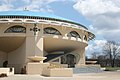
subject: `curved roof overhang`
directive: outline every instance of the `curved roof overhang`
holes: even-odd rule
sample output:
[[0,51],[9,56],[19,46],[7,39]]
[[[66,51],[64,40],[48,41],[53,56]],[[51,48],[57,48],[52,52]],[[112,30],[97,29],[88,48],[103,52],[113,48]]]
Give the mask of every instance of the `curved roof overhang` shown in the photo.
[[92,33],[88,31],[88,40],[92,40],[95,39],[95,35]]
[[[16,18],[25,19],[37,19],[44,20],[59,21],[60,22],[74,24],[69,26],[71,26],[77,25],[77,27],[75,26],[76,28],[81,29],[82,26],[83,30],[87,31],[88,33],[88,38],[89,40],[93,40],[95,37],[95,35],[89,31],[88,30],[85,26],[75,22],[71,20],[60,17],[55,15],[41,12],[37,12],[27,11],[4,11],[0,12],[0,19],[6,18],[4,19],[9,18],[14,18],[18,19]],[[9,21],[10,20],[5,20],[5,22]]]
[[80,26],[81,26],[86,29],[89,30],[83,25],[68,19],[57,16],[56,15],[47,13],[39,12],[25,11],[3,11],[1,12],[0,13],[0,18],[8,17],[12,18],[13,16],[16,17],[27,18],[31,17],[29,18],[36,19],[42,19],[51,20],[64,22],[74,24]]

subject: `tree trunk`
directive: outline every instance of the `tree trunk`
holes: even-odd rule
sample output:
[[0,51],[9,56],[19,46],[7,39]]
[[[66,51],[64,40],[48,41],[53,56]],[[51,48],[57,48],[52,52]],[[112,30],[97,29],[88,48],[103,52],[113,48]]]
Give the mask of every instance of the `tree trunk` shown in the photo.
[[112,62],[112,67],[115,67],[115,59],[113,59]]

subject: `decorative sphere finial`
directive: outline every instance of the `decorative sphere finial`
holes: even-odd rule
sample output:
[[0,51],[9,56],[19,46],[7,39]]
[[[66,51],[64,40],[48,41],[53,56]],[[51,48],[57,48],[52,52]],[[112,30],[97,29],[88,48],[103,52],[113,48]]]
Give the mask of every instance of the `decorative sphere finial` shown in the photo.
[[29,11],[27,7],[26,6],[23,10],[25,11]]

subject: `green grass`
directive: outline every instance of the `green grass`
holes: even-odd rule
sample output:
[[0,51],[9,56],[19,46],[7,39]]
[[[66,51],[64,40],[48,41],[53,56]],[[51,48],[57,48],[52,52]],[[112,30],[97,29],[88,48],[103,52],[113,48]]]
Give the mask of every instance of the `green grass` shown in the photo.
[[106,68],[105,71],[113,71],[120,70],[120,67],[104,67]]

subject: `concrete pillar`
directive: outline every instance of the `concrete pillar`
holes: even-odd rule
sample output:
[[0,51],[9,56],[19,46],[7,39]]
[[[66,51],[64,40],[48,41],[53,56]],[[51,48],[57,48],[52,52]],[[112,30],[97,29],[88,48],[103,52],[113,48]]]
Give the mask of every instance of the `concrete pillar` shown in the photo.
[[4,61],[7,61],[7,53],[6,52],[0,51],[0,67],[4,67],[3,66]]
[[80,59],[76,65],[76,67],[86,66],[85,65],[85,48],[83,48],[83,50],[82,48],[80,52],[79,50]]
[[36,45],[35,46],[35,52],[37,56],[43,56],[43,50],[44,52],[43,47],[43,43],[44,45],[43,38],[41,36],[37,36],[37,38],[35,40]]
[[34,55],[39,56],[43,56],[43,38],[39,36],[36,36],[36,38],[33,36],[27,36],[26,39],[26,58],[27,60],[25,61],[28,61],[27,57],[28,59],[28,57],[32,56],[36,56]]
[[31,56],[34,56],[35,54],[35,47],[34,43],[35,45],[35,40],[33,36],[27,36],[26,39],[26,62],[28,59],[27,58]]
[[21,68],[25,65],[26,53],[26,42],[24,41],[21,46],[13,51],[9,52],[8,55],[8,66],[10,67],[14,67],[15,71],[15,73],[20,73],[21,72]]

